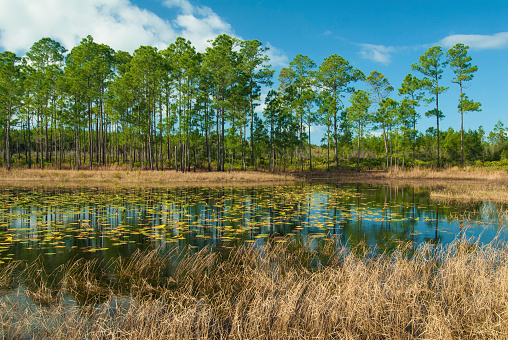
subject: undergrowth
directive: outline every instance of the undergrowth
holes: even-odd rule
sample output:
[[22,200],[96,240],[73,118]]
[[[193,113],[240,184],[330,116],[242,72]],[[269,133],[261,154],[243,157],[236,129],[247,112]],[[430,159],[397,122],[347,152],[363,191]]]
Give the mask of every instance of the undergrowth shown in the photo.
[[406,245],[389,254],[378,254],[368,249],[353,249],[331,242],[319,252],[288,242],[271,242],[263,246],[245,245],[229,250],[218,251],[206,248],[198,252],[164,252],[160,249],[136,252],[133,256],[105,262],[98,259],[73,261],[48,274],[41,259],[31,263],[12,262],[0,270],[0,284],[5,293],[0,299],[0,320],[3,339],[36,338],[61,339],[241,339],[421,339],[502,339],[508,337],[508,245],[496,242],[485,245],[456,242],[445,246],[422,245],[416,249]]

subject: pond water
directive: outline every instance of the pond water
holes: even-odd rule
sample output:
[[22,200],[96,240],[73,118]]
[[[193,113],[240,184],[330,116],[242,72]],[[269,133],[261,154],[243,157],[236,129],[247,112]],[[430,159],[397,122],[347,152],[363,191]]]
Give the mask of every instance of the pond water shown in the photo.
[[332,239],[349,246],[364,244],[375,247],[381,252],[393,249],[402,242],[411,242],[415,248],[423,242],[448,243],[458,238],[466,238],[488,243],[496,237],[505,242],[507,235],[503,228],[504,222],[499,220],[499,213],[507,207],[487,202],[473,204],[455,203],[440,203],[430,199],[428,190],[405,187],[341,184],[299,184],[295,185],[243,188],[92,188],[38,188],[0,187],[0,261],[5,262],[16,260],[31,261],[42,255],[55,267],[71,259],[100,257],[106,260],[120,256],[130,256],[136,249],[157,248],[172,249],[176,247],[201,249],[206,246],[229,247],[245,243],[261,244],[274,236],[279,242],[302,241],[311,249],[319,249],[321,242]]

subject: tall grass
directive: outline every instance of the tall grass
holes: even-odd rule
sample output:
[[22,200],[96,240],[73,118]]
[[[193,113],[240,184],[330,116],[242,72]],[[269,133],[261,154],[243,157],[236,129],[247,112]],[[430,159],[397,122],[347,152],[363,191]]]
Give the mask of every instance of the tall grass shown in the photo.
[[275,174],[259,171],[208,172],[177,172],[173,170],[169,171],[153,171],[145,170],[141,171],[115,170],[59,170],[49,169],[45,170],[37,169],[16,169],[9,171],[0,168],[0,184],[31,185],[38,183],[49,185],[67,185],[100,184],[158,186],[162,185],[167,186],[200,185],[244,185],[265,184],[296,181],[290,174]]
[[435,200],[444,201],[450,201],[450,200],[466,202],[480,202],[487,201],[504,203],[508,203],[508,187],[505,185],[490,186],[480,185],[463,185],[459,186],[451,186],[432,190],[430,193],[430,197]]
[[[290,243],[271,243],[263,247],[242,246],[226,252],[212,252],[209,248],[196,253],[164,253],[158,250],[139,252],[129,259],[122,258],[107,264],[97,260],[80,260],[62,267],[55,273],[43,273],[41,260],[25,266],[11,264],[1,274],[0,282],[11,282],[18,278],[22,284],[16,289],[7,291],[0,299],[0,334],[7,339],[37,338],[60,339],[268,339],[329,339],[333,338],[356,339],[504,339],[508,337],[508,245],[496,243],[483,245],[456,243],[445,246],[423,245],[414,251],[403,247],[390,254],[378,255],[373,252],[353,251],[331,242],[322,252],[313,252]],[[48,280],[38,279],[37,271]]]
[[365,182],[393,180],[426,181],[455,181],[475,183],[479,182],[500,183],[508,183],[508,172],[504,170],[495,170],[470,167],[460,168],[456,167],[448,169],[432,169],[415,167],[414,169],[386,171],[366,171],[360,172],[343,170],[337,171],[301,171],[281,173],[270,173],[262,171],[243,171],[209,172],[201,170],[197,172],[179,172],[172,170],[159,171],[118,169],[111,168],[107,169],[84,170],[28,169],[14,169],[9,171],[0,167],[0,178],[3,182],[24,181],[41,181],[66,183],[95,181],[102,182],[136,183],[147,184],[151,183],[169,185],[174,184],[181,185],[187,183],[242,183],[282,181],[294,181],[298,178],[304,178],[310,180],[324,180],[331,179],[342,182]]

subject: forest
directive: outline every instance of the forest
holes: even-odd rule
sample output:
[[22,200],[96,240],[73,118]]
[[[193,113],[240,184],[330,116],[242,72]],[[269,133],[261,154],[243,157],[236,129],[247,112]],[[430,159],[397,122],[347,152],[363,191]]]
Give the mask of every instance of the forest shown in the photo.
[[[164,50],[142,45],[131,54],[96,42],[89,35],[70,51],[49,37],[35,42],[23,58],[7,50],[0,54],[0,119],[2,139],[2,163],[3,167],[93,169],[115,167],[157,170],[193,171],[197,169],[215,171],[266,169],[270,171],[352,169],[387,169],[416,166],[437,167],[473,165],[508,165],[508,141],[505,127],[500,120],[489,134],[481,126],[476,130],[463,131],[463,114],[481,110],[481,104],[467,97],[466,85],[479,69],[472,64],[467,45],[457,44],[446,52],[439,46],[432,47],[411,66],[412,71],[396,89],[381,72],[374,71],[367,75],[339,55],[330,55],[319,65],[307,56],[297,55],[278,75],[279,88],[273,89],[275,72],[266,53],[268,49],[258,40],[240,40],[224,34],[216,37],[204,53],[198,53],[189,40],[178,38]],[[439,98],[448,88],[446,84],[460,89],[456,108],[461,120],[456,129],[440,130],[439,122],[445,116],[439,106]],[[422,115],[435,118],[435,126],[423,132],[417,128]],[[325,127],[323,140],[311,140],[311,129],[317,126]],[[442,73],[447,66],[453,71],[454,79],[442,80]],[[263,103],[260,98],[262,89],[269,91]],[[355,90],[363,83],[368,90]]]

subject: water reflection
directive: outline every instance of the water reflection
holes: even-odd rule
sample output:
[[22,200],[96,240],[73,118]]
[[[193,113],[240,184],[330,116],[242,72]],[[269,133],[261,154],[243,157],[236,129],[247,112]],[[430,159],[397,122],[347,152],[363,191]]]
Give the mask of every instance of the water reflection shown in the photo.
[[506,207],[487,202],[474,204],[455,203],[445,204],[431,201],[427,190],[408,187],[333,184],[325,185],[298,184],[300,185],[245,188],[117,188],[113,189],[101,188],[4,188],[0,189],[0,260],[6,262],[14,259],[32,261],[42,254],[57,266],[73,258],[83,258],[128,256],[138,249],[161,247],[167,249],[182,247],[200,249],[206,246],[227,247],[249,242],[262,243],[270,236],[287,237],[302,240],[310,247],[319,247],[319,241],[334,238],[343,244],[376,246],[381,251],[390,251],[402,242],[411,242],[416,246],[422,242],[447,243],[457,238],[479,237],[481,242],[488,242],[496,236],[503,221],[499,212],[505,211]]

